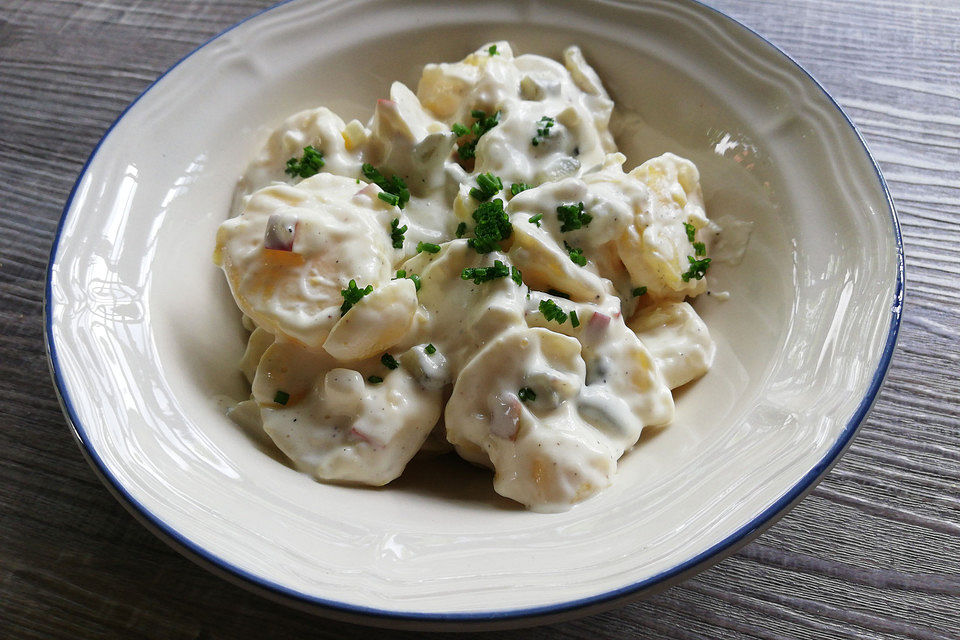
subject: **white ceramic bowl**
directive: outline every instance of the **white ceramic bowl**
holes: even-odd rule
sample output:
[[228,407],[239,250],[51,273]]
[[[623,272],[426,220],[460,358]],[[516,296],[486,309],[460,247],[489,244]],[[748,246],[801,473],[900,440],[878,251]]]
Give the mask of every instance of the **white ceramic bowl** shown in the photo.
[[[51,257],[46,305],[46,329],[51,365],[66,415],[94,468],[132,513],[186,554],[251,588],[327,615],[377,624],[416,626],[511,626],[571,617],[660,589],[721,558],[770,524],[809,490],[843,452],[876,396],[894,349],[902,304],[903,266],[897,220],[883,181],[856,130],[825,91],[783,53],[738,23],[698,3],[672,0],[563,2],[305,1],[283,3],[232,28],[193,53],[165,74],[118,119],[90,158],[67,204]],[[216,227],[225,218],[235,180],[271,128],[293,111],[323,103],[347,117],[366,118],[393,78],[414,85],[424,62],[458,59],[484,41],[504,38],[518,50],[556,56],[567,43],[579,43],[632,124],[635,138],[618,140],[633,164],[668,150],[693,158],[700,168],[709,215],[752,221],[755,227],[743,263],[711,268],[711,289],[730,291],[730,300],[703,299],[696,304],[720,346],[711,373],[679,394],[676,423],[645,435],[639,447],[622,460],[615,486],[564,514],[545,515],[519,510],[493,493],[488,473],[450,462],[413,465],[406,478],[379,490],[320,485],[272,457],[224,417],[218,397],[245,394],[235,366],[244,346],[238,313],[211,255]]]

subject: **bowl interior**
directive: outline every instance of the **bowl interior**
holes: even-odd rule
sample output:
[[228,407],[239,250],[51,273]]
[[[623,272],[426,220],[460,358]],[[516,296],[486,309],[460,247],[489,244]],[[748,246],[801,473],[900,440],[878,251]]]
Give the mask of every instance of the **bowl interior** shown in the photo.
[[[438,2],[369,2],[292,2],[268,11],[219,37],[170,71],[125,114],[92,157],[65,215],[50,273],[49,338],[61,393],[84,444],[121,491],[191,548],[240,572],[308,599],[408,615],[501,613],[554,606],[653,583],[755,527],[818,475],[848,439],[885,367],[898,294],[898,246],[890,207],[877,172],[856,133],[821,89],[778,51],[739,25],[693,2]],[[490,475],[447,458],[414,462],[403,479],[381,490],[320,485],[285,465],[264,443],[223,417],[225,399],[246,394],[237,366],[244,344],[238,313],[211,256],[216,228],[226,216],[235,181],[273,126],[298,109],[327,104],[344,118],[366,119],[395,78],[414,88],[423,63],[458,59],[487,40],[508,39],[517,51],[557,56],[566,44],[579,44],[617,102],[617,139],[631,166],[668,149],[698,164],[710,218],[751,222],[754,228],[742,263],[711,266],[711,293],[695,303],[720,347],[712,372],[677,393],[678,413],[672,426],[646,432],[640,445],[622,460],[615,486],[564,514],[525,513],[492,492]]]

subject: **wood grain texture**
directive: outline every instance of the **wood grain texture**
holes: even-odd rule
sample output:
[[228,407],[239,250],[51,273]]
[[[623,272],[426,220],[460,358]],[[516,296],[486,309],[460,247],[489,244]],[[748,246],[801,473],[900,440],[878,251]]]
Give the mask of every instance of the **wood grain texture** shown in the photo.
[[[725,562],[649,600],[574,622],[488,636],[502,638],[805,639],[824,638],[957,640],[960,636],[960,221],[960,2],[923,0],[712,0],[711,4],[750,25],[792,55],[828,88],[856,123],[882,167],[901,216],[908,269],[907,304],[898,353],[877,404],[846,456],[808,498],[764,535]],[[0,625],[0,638],[33,638],[416,638],[420,634],[379,632],[320,619],[265,601],[208,573],[173,552],[134,521],[100,484],[80,455],[62,417],[47,371],[41,324],[44,271],[61,209],[86,157],[120,111],[166,68],[216,32],[269,4],[266,0],[94,0],[0,0]]]

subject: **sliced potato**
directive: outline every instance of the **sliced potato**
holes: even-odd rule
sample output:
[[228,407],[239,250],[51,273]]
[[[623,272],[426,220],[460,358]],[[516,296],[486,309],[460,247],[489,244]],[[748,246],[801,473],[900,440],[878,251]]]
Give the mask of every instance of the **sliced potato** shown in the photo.
[[[383,485],[398,477],[437,423],[442,407],[442,393],[438,390],[424,389],[403,367],[382,372],[377,359],[354,364],[354,368],[339,367],[332,357],[322,351],[312,351],[294,343],[278,341],[268,349],[261,361],[253,385],[253,395],[260,405],[263,427],[277,446],[301,470],[321,480]],[[381,372],[382,382],[370,381],[372,371]]]
[[415,284],[410,279],[397,279],[386,283],[366,296],[334,324],[322,347],[340,361],[362,360],[382,353],[397,344],[407,333],[413,323],[418,306]]
[[706,374],[712,364],[717,349],[706,325],[690,304],[683,302],[665,302],[658,305],[639,308],[629,324],[657,362],[658,368],[671,389],[678,387]]

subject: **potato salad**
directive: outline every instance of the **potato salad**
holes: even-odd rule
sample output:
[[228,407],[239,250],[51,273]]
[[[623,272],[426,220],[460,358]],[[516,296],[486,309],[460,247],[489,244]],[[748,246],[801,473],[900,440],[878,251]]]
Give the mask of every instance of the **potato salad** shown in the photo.
[[367,124],[346,121],[325,107],[295,113],[280,125],[240,179],[233,215],[218,228],[215,255],[251,333],[240,368],[251,384],[251,397],[230,410],[255,422],[298,469],[322,481],[382,485],[396,479],[416,453],[452,450],[469,462],[491,468],[496,492],[537,511],[563,511],[610,486],[622,455],[636,445],[644,427],[669,424],[675,412],[671,390],[706,374],[716,351],[706,326],[687,301],[706,291],[712,225],[706,217],[697,168],[689,160],[667,153],[628,171],[608,129],[614,104],[578,47],[567,47],[560,62],[537,55],[515,55],[506,41],[487,44],[457,63],[426,64],[415,92],[396,81]]

